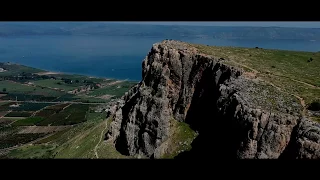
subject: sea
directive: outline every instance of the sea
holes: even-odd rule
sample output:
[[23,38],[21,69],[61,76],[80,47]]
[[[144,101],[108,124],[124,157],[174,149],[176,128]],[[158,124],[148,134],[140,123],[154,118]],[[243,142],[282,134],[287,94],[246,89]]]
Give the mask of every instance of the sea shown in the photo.
[[[71,35],[61,35],[57,36],[51,35],[27,35],[21,36],[0,37],[0,62],[11,62],[25,65],[50,71],[86,75],[96,77],[123,79],[138,81],[142,80],[142,62],[154,43],[159,42],[165,39],[160,37],[128,36],[119,36]],[[193,43],[220,46],[257,47],[269,49],[277,49],[315,52],[320,51],[320,41],[298,40],[234,40],[210,39],[183,37],[170,37],[173,39]]]

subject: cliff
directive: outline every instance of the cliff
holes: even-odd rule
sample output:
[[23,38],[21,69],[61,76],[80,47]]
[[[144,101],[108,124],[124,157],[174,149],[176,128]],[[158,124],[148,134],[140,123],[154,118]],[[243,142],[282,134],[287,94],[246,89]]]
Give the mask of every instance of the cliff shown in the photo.
[[318,123],[311,121],[302,115],[304,108],[296,97],[283,92],[272,85],[237,67],[228,65],[229,58],[218,57],[203,54],[196,48],[186,43],[168,40],[154,44],[151,50],[143,62],[142,81],[130,90],[118,103],[108,110],[113,120],[106,135],[107,139],[111,139],[119,152],[126,155],[149,158],[164,158],[168,157],[183,158],[201,157],[248,158],[255,158],[259,159],[266,158],[320,158],[320,127]]

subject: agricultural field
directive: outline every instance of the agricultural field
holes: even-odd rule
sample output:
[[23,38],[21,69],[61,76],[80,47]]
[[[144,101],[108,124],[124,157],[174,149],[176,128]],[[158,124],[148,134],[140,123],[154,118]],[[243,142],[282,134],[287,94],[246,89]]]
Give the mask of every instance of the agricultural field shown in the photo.
[[14,111],[10,112],[3,117],[28,117],[32,115],[32,112],[18,111]]
[[13,123],[12,126],[32,126],[39,122],[44,120],[44,118],[42,117],[29,117],[27,118],[18,120]]
[[11,134],[0,138],[0,150],[6,148],[12,147],[17,145],[21,145],[35,140],[41,137],[42,137],[46,135],[42,133],[37,133],[39,134]]
[[[98,105],[107,103],[112,99],[118,98],[125,94],[135,82],[124,81],[79,75],[67,74],[60,74],[48,72],[20,65],[0,63],[0,67],[4,66],[7,71],[0,73],[0,158],[49,158],[84,157],[95,158],[93,151],[97,143],[101,142],[101,132],[106,130],[105,123],[106,112],[95,112],[95,109]],[[114,153],[117,151],[112,146],[107,144],[107,148]],[[83,147],[77,147],[79,143],[84,143]],[[95,148],[97,149],[102,153],[100,148]]]
[[94,90],[87,95],[89,95],[97,97],[100,97],[105,95],[109,95],[114,98],[118,98],[120,97],[128,91],[128,89],[129,89],[136,84],[138,83],[136,82],[125,81],[112,85],[108,86]]
[[78,85],[74,86],[71,86],[66,84],[61,80],[50,79],[46,79],[44,80],[32,81],[33,84],[37,86],[44,87],[54,88],[61,89],[67,91],[74,90],[77,86],[78,88]]
[[7,126],[15,121],[17,119],[7,118],[1,118],[0,121],[0,128]]
[[50,103],[22,103],[18,105],[20,106],[18,107],[9,107],[10,110],[15,111],[36,111],[41,110],[41,109],[54,104]]

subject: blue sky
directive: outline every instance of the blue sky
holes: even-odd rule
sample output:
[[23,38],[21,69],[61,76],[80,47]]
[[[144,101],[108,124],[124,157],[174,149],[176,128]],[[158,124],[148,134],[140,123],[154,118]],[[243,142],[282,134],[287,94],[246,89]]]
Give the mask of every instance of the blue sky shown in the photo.
[[120,23],[133,24],[149,24],[168,25],[191,25],[210,26],[252,26],[267,27],[271,26],[286,27],[293,27],[312,28],[320,28],[320,21],[313,21],[315,22],[309,21],[304,21],[296,22],[292,21],[288,22],[283,22],[279,21],[273,22],[272,21],[256,22],[251,21],[249,22],[242,21],[232,22],[231,21],[227,22],[220,21],[214,22],[190,22],[186,21],[182,22],[173,21],[171,22],[122,22]]

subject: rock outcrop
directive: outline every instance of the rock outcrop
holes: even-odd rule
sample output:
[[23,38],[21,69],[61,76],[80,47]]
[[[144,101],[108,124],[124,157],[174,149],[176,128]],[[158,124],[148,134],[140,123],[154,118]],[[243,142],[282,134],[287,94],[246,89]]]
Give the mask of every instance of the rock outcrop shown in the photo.
[[189,124],[191,128],[199,133],[193,142],[191,150],[179,154],[176,158],[209,157],[242,158],[255,158],[259,159],[270,158],[320,158],[320,129],[318,124],[304,118],[299,114],[302,108],[299,101],[294,97],[280,92],[270,85],[260,80],[246,77],[243,70],[228,65],[223,58],[210,56],[199,53],[197,49],[183,42],[171,41],[165,41],[154,44],[151,50],[143,62],[142,81],[131,89],[112,109],[111,115],[113,119],[111,126],[106,136],[113,141],[118,151],[125,155],[161,158],[168,147],[164,143],[170,136],[170,119]]

